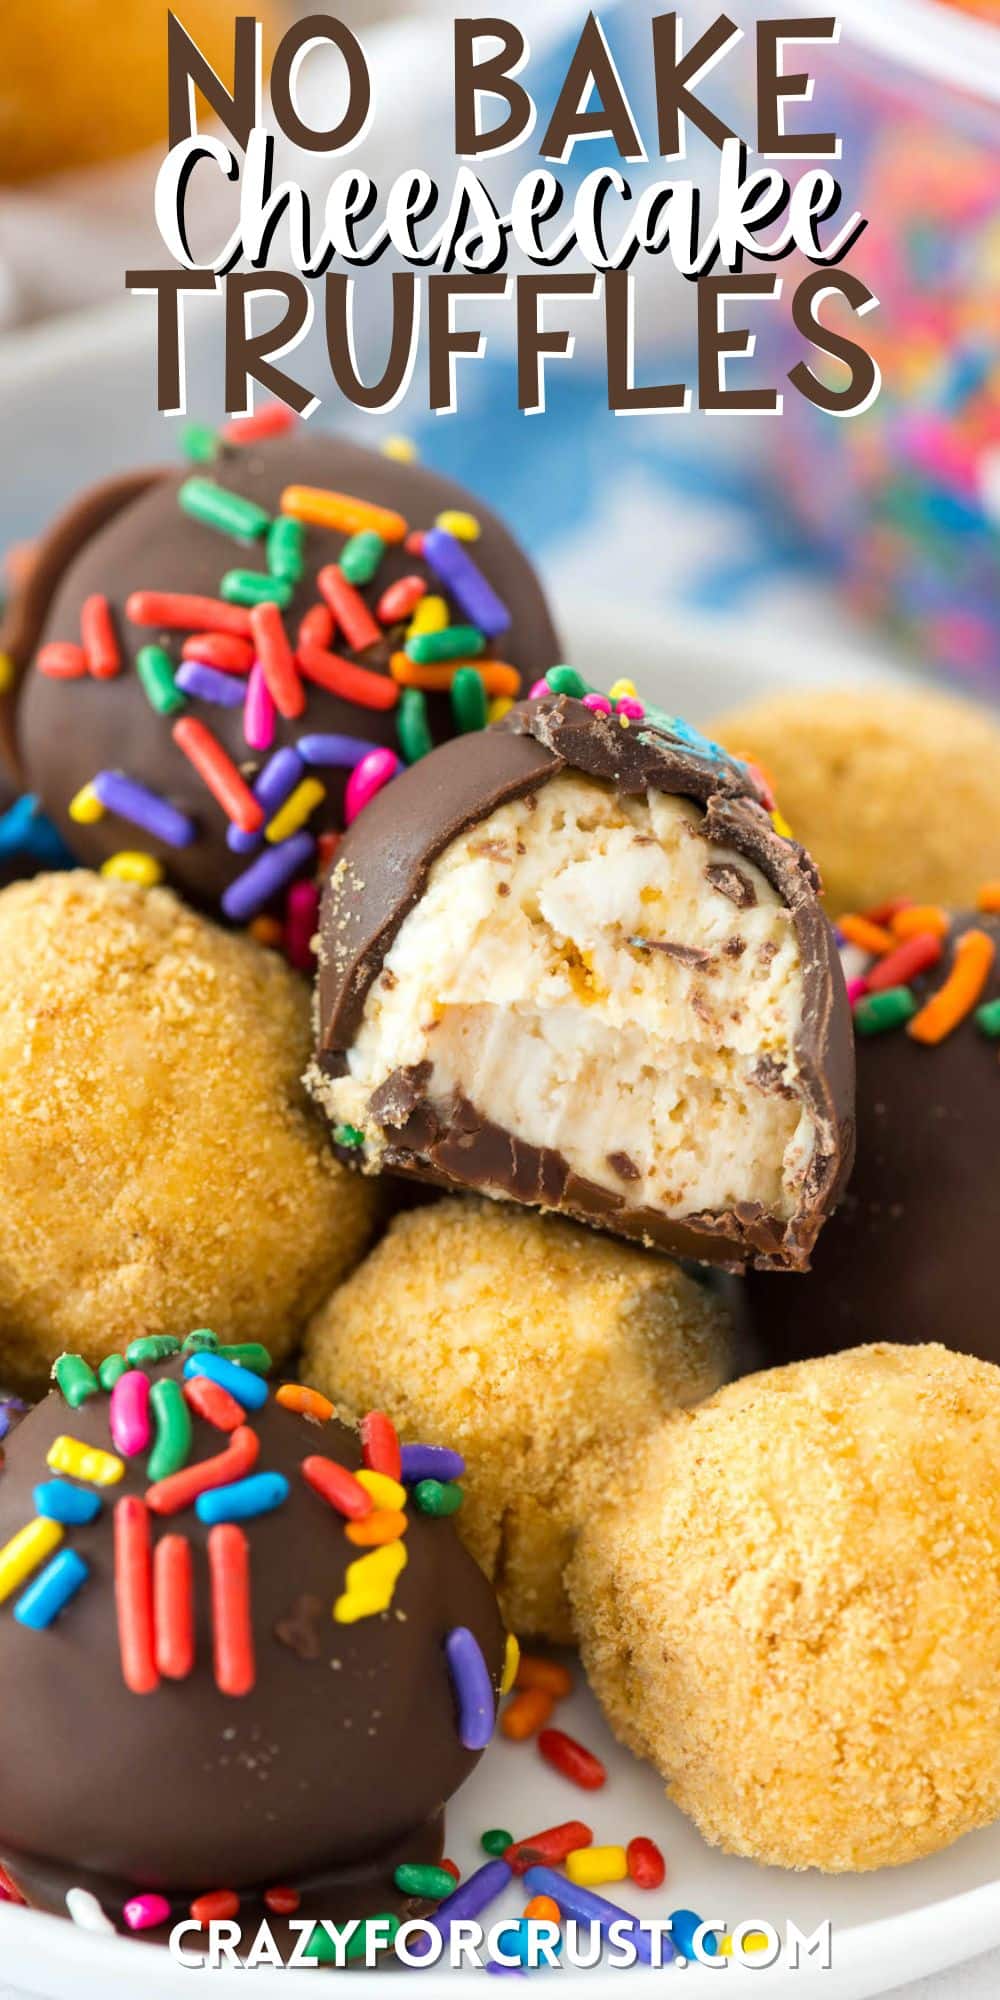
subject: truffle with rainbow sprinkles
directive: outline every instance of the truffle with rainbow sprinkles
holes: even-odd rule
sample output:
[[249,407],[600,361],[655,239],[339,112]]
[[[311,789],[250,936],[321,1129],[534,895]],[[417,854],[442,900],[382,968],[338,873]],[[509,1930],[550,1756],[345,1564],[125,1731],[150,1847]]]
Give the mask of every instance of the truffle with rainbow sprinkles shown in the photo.
[[370,1174],[386,1171],[560,1212],[678,1255],[732,1268],[802,1269],[851,1169],[854,1137],[854,1074],[850,1011],[833,935],[819,905],[817,871],[783,824],[761,774],[620,682],[605,696],[562,665],[477,738],[443,746],[372,804],[347,833],[328,882],[321,916],[317,1056],[306,1080],[331,1121],[339,1156]]

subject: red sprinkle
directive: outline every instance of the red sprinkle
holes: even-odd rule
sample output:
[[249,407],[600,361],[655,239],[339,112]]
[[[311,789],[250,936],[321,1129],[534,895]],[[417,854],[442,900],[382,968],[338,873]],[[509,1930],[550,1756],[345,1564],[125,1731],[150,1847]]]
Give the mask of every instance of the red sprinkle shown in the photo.
[[85,598],[80,613],[81,637],[89,671],[94,678],[106,679],[115,677],[121,669],[121,655],[108,601],[104,595],[96,593]]
[[170,1533],[156,1544],[153,1561],[153,1581],[156,1667],[164,1677],[176,1680],[185,1679],[192,1670],[195,1658],[192,1547],[185,1536]]
[[214,1667],[216,1683],[222,1693],[232,1696],[243,1696],[255,1686],[255,1664],[250,1609],[250,1566],[249,1543],[243,1531],[233,1522],[212,1527],[208,1539],[208,1555],[210,1572],[214,1639]]
[[294,719],[304,712],[306,699],[295,657],[286,634],[280,609],[275,603],[262,603],[250,611],[251,627],[264,680],[279,713],[286,719]]
[[334,832],[327,832],[319,835],[317,841],[317,867],[321,882],[330,871],[340,842],[340,835]]
[[414,530],[405,537],[404,546],[408,554],[423,557],[424,552],[424,535],[422,531]]
[[24,1899],[4,1868],[0,1865],[0,1901],[7,1900],[18,1905],[24,1905]]
[[298,627],[298,647],[309,646],[325,649],[331,646],[334,635],[334,621],[329,608],[324,604],[316,603],[304,614]]
[[211,666],[218,671],[243,675],[249,672],[255,657],[253,645],[250,641],[225,633],[208,632],[194,635],[184,641],[181,648],[182,658]]
[[245,1413],[242,1407],[222,1385],[205,1377],[196,1377],[184,1382],[183,1389],[185,1400],[196,1415],[224,1432],[233,1432],[244,1423]]
[[303,1460],[301,1469],[304,1477],[312,1489],[341,1515],[353,1520],[364,1519],[374,1508],[373,1500],[350,1471],[338,1463],[319,1455],[311,1455]]
[[82,647],[67,641],[52,641],[43,646],[35,657],[38,670],[47,677],[58,679],[72,679],[81,677],[87,673],[87,659]]
[[156,1515],[170,1515],[191,1506],[198,1495],[213,1488],[236,1481],[250,1473],[257,1461],[260,1447],[257,1433],[245,1424],[233,1432],[226,1450],[214,1457],[186,1467],[149,1487],[146,1494],[146,1504]]
[[334,617],[336,628],[342,632],[352,650],[361,651],[381,640],[382,634],[365,601],[336,565],[332,564],[323,567],[317,575],[317,585]]
[[894,918],[903,910],[913,906],[913,898],[894,898],[872,908],[867,909],[859,914],[866,920],[879,926],[890,926]]
[[443,1856],[438,1865],[453,1877],[456,1883],[461,1882],[461,1872],[457,1864],[451,1859]]
[[117,1502],[114,1511],[115,1589],[120,1653],[123,1677],[128,1688],[136,1694],[150,1693],[159,1686],[159,1675],[155,1659],[153,1594],[150,1523],[146,1503],[137,1496],[126,1496]]
[[503,1858],[516,1875],[523,1875],[530,1867],[541,1864],[556,1865],[562,1862],[569,1853],[593,1843],[593,1830],[584,1822],[565,1822],[514,1843],[505,1851]]
[[907,985],[915,976],[937,964],[942,957],[943,940],[932,932],[924,932],[904,941],[876,963],[866,976],[867,991],[875,992],[899,985]]
[[291,1888],[278,1886],[264,1891],[263,1900],[268,1910],[277,1915],[293,1915],[300,1906],[301,1899],[300,1892]]
[[317,930],[320,892],[318,886],[311,882],[299,882],[292,885],[286,897],[283,943],[285,954],[292,966],[304,972],[312,972],[315,963],[312,942]]
[[388,586],[381,595],[376,608],[378,619],[384,624],[392,624],[408,619],[418,603],[427,594],[427,582],[419,575],[409,575],[401,578]]
[[296,427],[298,420],[297,414],[287,405],[279,401],[269,401],[251,415],[231,418],[221,427],[220,435],[225,441],[238,444],[245,444],[285,434]]
[[400,1442],[394,1425],[382,1412],[372,1411],[362,1418],[359,1426],[365,1467],[373,1471],[382,1473],[397,1481],[401,1481],[402,1463]]
[[190,1915],[193,1920],[202,1925],[207,1925],[211,1922],[232,1918],[238,1914],[241,1900],[235,1891],[219,1890],[204,1894],[196,1898],[190,1905]]
[[664,1882],[666,1871],[664,1857],[655,1842],[649,1838],[639,1836],[629,1841],[626,1851],[626,1857],[629,1876],[638,1887],[647,1890],[658,1888]]
[[255,798],[228,753],[206,725],[193,717],[183,717],[172,726],[172,737],[231,821],[244,833],[251,834],[260,830],[264,822],[264,809]]
[[125,608],[127,619],[140,626],[193,631],[207,630],[249,638],[251,629],[249,615],[245,608],[221,600],[193,594],[160,592],[137,590],[128,597]]
[[537,1739],[538,1748],[545,1761],[576,1785],[588,1790],[599,1790],[606,1782],[606,1769],[599,1759],[576,1740],[558,1729],[543,1729]]
[[391,677],[357,666],[338,655],[311,645],[301,646],[296,656],[301,673],[309,680],[346,700],[371,709],[388,710],[395,706],[399,697],[399,687]]

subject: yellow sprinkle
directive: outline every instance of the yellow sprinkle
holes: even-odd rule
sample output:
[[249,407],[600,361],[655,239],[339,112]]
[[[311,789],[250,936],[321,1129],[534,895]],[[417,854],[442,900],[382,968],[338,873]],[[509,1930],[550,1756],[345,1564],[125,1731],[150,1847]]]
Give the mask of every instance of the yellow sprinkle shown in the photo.
[[407,631],[407,638],[443,630],[449,623],[449,615],[447,603],[443,597],[431,593],[425,595],[416,606]]
[[102,864],[100,874],[121,881],[135,883],[145,887],[152,887],[162,882],[164,875],[163,865],[153,856],[139,851],[124,850],[112,856]]
[[749,1953],[759,1952],[768,1949],[768,1938],[761,1932],[752,1932],[745,1935],[743,1942],[743,1951]]
[[726,1933],[718,1939],[718,1954],[724,1956],[731,1956],[733,1945],[732,1935]]
[[627,697],[637,698],[637,691],[634,683],[630,678],[623,677],[616,680],[608,691],[608,698],[613,701]]
[[590,1886],[625,1880],[628,1872],[625,1848],[619,1845],[606,1845],[576,1849],[568,1854],[563,1865],[570,1880],[580,1886]]
[[500,721],[513,705],[513,698],[507,695],[496,697],[488,703],[488,722],[492,724]]
[[12,1537],[0,1550],[0,1602],[4,1601],[24,1580],[48,1558],[63,1538],[63,1527],[57,1522],[37,1517]]
[[69,816],[74,822],[81,824],[93,824],[102,818],[105,810],[93,789],[89,784],[81,788],[73,798],[67,808]]
[[0,694],[8,692],[15,682],[15,667],[11,656],[5,652],[0,652]]
[[378,1509],[398,1509],[405,1508],[407,1501],[407,1494],[404,1486],[388,1475],[364,1468],[355,1475],[358,1481],[369,1495]]
[[407,1562],[407,1552],[403,1541],[396,1541],[376,1549],[348,1565],[345,1577],[345,1593],[336,1600],[333,1609],[333,1620],[339,1623],[351,1623],[386,1610],[391,1604],[396,1582]]
[[403,435],[390,435],[383,440],[380,448],[383,455],[398,462],[407,463],[415,462],[419,456],[417,448],[413,440]]
[[774,829],[781,837],[788,839],[793,838],[791,827],[780,810],[775,809],[771,816]]
[[445,509],[435,517],[435,526],[463,542],[473,542],[479,539],[481,528],[478,519],[469,512],[457,509]]
[[326,789],[323,783],[315,778],[307,777],[301,781],[271,820],[266,829],[266,839],[275,844],[282,842],[300,829],[326,795]]
[[504,1664],[500,1687],[500,1697],[506,1696],[514,1685],[520,1661],[520,1649],[518,1640],[511,1632],[506,1637]]
[[47,1455],[47,1464],[53,1470],[99,1486],[108,1486],[119,1482],[124,1472],[124,1462],[120,1457],[86,1445],[66,1435],[60,1435],[54,1440]]

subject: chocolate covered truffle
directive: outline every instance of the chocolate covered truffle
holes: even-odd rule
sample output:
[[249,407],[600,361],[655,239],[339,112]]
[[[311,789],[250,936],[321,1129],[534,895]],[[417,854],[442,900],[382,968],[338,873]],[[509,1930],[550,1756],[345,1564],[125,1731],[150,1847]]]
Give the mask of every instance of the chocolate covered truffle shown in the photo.
[[78,1356],[60,1359],[52,1392],[11,1437],[0,1483],[0,1862],[32,1905],[65,1913],[67,1892],[85,1891],[115,1926],[162,1939],[200,1897],[225,1891],[249,1942],[270,1912],[343,1920],[416,1909],[417,1882],[396,1870],[435,1862],[442,1852],[443,1804],[473,1767],[492,1732],[505,1658],[505,1636],[492,1591],[446,1520],[422,1512],[392,1425],[380,1415],[353,1432],[312,1389],[267,1384],[268,1354],[257,1344],[226,1350],[202,1329],[184,1340],[141,1340],[93,1373]]
[[[891,951],[869,961],[875,989],[857,999],[857,1147],[855,1165],[843,1202],[822,1233],[808,1274],[782,1283],[754,1273],[747,1291],[754,1329],[767,1359],[778,1362],[883,1339],[904,1342],[940,1341],[951,1348],[1000,1363],[1000,1324],[995,1275],[995,1187],[1000,1138],[1000,916],[981,911],[949,918],[940,910],[910,906],[890,919],[905,936],[884,938]],[[902,951],[926,968],[907,977]]]
[[290,885],[316,879],[329,855],[329,841],[375,789],[441,739],[484,722],[492,699],[508,699],[558,657],[555,636],[535,571],[500,521],[452,481],[345,441],[302,430],[241,444],[220,442],[213,461],[184,471],[131,474],[87,492],[55,526],[11,612],[4,643],[24,675],[13,725],[23,775],[77,856],[92,867],[138,853],[187,896],[240,924],[282,910]]
[[713,1844],[770,1866],[838,1872],[901,1865],[932,1853],[1000,1815],[1000,1713],[996,1695],[1000,1648],[1000,1369],[932,1345],[908,1349],[879,1345],[749,1377],[659,1428],[621,1470],[619,1494],[584,1520],[568,1579],[587,1672],[617,1736],[662,1772],[671,1797]]
[[477,738],[445,746],[371,805],[345,839],[325,895],[320,949],[318,1057],[308,1081],[332,1122],[340,1155],[372,1174],[383,1169],[565,1213],[673,1253],[728,1265],[802,1266],[848,1172],[853,1142],[853,1072],[850,1025],[843,978],[808,856],[776,829],[754,776],[684,724],[638,702],[548,693],[518,706]]

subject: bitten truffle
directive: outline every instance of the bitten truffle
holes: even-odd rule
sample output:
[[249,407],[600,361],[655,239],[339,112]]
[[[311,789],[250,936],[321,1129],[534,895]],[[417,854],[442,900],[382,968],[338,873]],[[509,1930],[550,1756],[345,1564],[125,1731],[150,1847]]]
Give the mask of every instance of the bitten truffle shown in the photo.
[[281,910],[289,885],[322,875],[328,855],[321,838],[339,832],[373,788],[441,739],[484,723],[490,700],[510,697],[558,657],[557,642],[535,571],[502,523],[464,489],[422,467],[303,429],[242,445],[220,440],[212,461],[183,470],[134,473],[90,489],[55,523],[11,609],[3,641],[22,676],[13,727],[23,776],[78,859],[94,867],[134,851],[150,858],[172,886],[238,925]]
[[916,900],[962,905],[972,897],[980,880],[1000,869],[1000,723],[993,711],[936,691],[877,686],[798,690],[776,694],[712,719],[711,728],[732,751],[756,758],[772,777],[782,811],[819,866],[828,909],[835,914],[876,906],[895,895],[903,880]]
[[308,989],[275,955],[190,913],[166,890],[145,891],[75,871],[14,885],[0,893],[0,1384],[36,1384],[65,1346],[93,1357],[136,1336],[208,1319],[225,1340],[257,1335],[265,1311],[276,1356],[287,1353],[311,1312],[364,1251],[374,1218],[373,1189],[339,1168],[299,1083],[309,1040]]
[[844,981],[807,855],[777,832],[751,773],[679,721],[645,707],[605,714],[565,694],[526,701],[475,739],[444,747],[368,808],[346,837],[326,892],[321,929],[317,1060],[307,1080],[331,1120],[340,1154],[372,1174],[384,1169],[562,1212],[668,1251],[728,1265],[802,1266],[849,1169],[853,1140],[853,1060]]
[[456,1445],[467,1459],[467,1491],[456,1524],[465,1542],[496,1586],[508,1623],[518,1634],[567,1641],[573,1633],[562,1580],[577,1518],[591,1507],[615,1464],[664,1413],[709,1395],[729,1372],[732,1325],[718,1292],[694,1281],[667,1259],[613,1242],[563,1221],[479,1200],[451,1198],[395,1217],[387,1235],[314,1320],[306,1343],[305,1370],[346,1412],[359,1413],[373,1404],[391,1405],[404,1437]]
[[1000,1370],[934,1345],[910,1349],[881,1345],[765,1373],[734,1383],[696,1411],[667,1422],[638,1454],[616,1506],[585,1519],[568,1579],[585,1665],[617,1736],[661,1770],[671,1796],[713,1844],[769,1865],[836,1872],[899,1865],[930,1854],[1000,1814],[1000,1464]]
[[17,1887],[33,1905],[65,1914],[67,1891],[85,1891],[113,1924],[161,1941],[200,1896],[224,1890],[239,1899],[245,1946],[271,1912],[336,1920],[427,1908],[395,1880],[400,1865],[434,1863],[441,1854],[444,1803],[473,1767],[493,1730],[506,1644],[493,1593],[447,1522],[422,1513],[384,1417],[362,1443],[313,1393],[266,1383],[267,1352],[257,1344],[230,1351],[202,1329],[187,1339],[134,1343],[115,1386],[106,1360],[98,1381],[78,1357],[62,1357],[55,1388],[12,1436],[0,1485],[0,1708],[0,1859]]

